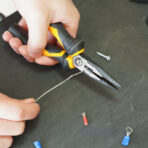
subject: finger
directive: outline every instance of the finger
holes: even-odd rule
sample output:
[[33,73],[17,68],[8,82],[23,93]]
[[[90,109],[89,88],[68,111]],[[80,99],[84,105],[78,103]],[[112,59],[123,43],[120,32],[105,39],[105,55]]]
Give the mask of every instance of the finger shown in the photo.
[[64,25],[65,28],[73,38],[75,38],[77,34],[78,28],[77,24],[76,26],[72,26],[74,25],[70,23],[68,24],[69,23],[65,24]]
[[[64,25],[64,26],[69,33],[75,38],[77,33],[80,19],[80,15],[77,9],[74,5],[75,4],[71,4],[73,5],[73,9],[71,9],[70,13],[66,13],[62,21],[62,22]],[[72,0],[71,3],[73,3]]]
[[9,43],[11,47],[16,53],[20,54],[19,49],[21,45],[22,47],[22,42],[20,41],[21,40],[15,37],[14,37],[10,39],[9,42]]
[[25,122],[19,122],[13,121],[2,119],[0,119],[0,136],[15,136],[20,135],[24,132],[25,128]]
[[27,31],[28,31],[28,28],[26,22],[24,18],[23,18],[19,21],[18,25],[19,23],[19,27],[20,26]]
[[28,103],[35,103],[35,99],[31,98],[27,98],[29,99],[22,100],[23,102]]
[[[75,38],[77,34],[79,23],[79,18],[78,20],[74,20],[65,22],[64,25],[64,26],[71,36]],[[71,20],[71,18],[68,19]],[[79,17],[79,16],[78,15],[78,17]]]
[[36,103],[26,103],[20,100],[13,99],[5,95],[1,94],[0,95],[0,118],[9,120],[18,121],[30,120],[35,118],[38,114],[40,110],[40,108],[38,104]]
[[45,47],[47,43],[48,33],[48,24],[49,20],[47,20],[47,18],[43,16],[42,16],[40,17],[39,17],[30,21],[28,21],[27,25],[28,23],[29,34],[28,47],[27,47],[29,55],[33,58],[39,57],[41,55],[42,51]]
[[59,62],[54,59],[44,56],[40,56],[40,57],[35,59],[35,63],[40,64],[38,65],[52,66],[58,63]]
[[33,63],[34,62],[34,58],[30,57],[30,55],[28,53],[27,49],[27,45],[22,45],[24,46],[20,46],[19,51],[22,56],[29,62]]
[[9,31],[5,31],[2,36],[4,40],[4,41],[9,42],[10,39],[14,37],[12,35]]
[[11,147],[11,146],[13,142],[13,138],[10,136],[1,136],[0,139],[0,148],[7,148]]
[[57,41],[55,37],[49,32],[48,33],[48,43],[52,45],[56,45]]
[[[61,21],[59,22],[63,22],[62,23],[71,36],[75,38],[77,33],[80,19],[80,15],[76,7],[72,4],[73,6],[73,8],[69,7],[72,9],[70,10],[68,10],[69,13],[66,12],[68,11],[62,11],[64,12],[59,14],[58,12],[55,16],[55,17],[52,18],[51,23],[55,23]],[[72,2],[71,0],[70,3],[72,3]]]

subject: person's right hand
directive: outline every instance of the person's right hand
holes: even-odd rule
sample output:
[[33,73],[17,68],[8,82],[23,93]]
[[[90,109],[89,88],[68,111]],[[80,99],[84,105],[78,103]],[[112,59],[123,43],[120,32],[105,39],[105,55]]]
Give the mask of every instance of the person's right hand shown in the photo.
[[77,32],[80,18],[80,15],[72,0],[14,0],[18,10],[22,17],[21,22],[20,20],[19,25],[27,31],[28,31],[28,41],[27,45],[23,45],[21,41],[17,38],[13,36],[10,32],[6,31],[4,32],[3,37],[4,40],[9,43],[13,50],[17,53],[23,56],[26,60],[30,62],[34,62],[41,65],[52,66],[58,63],[55,59],[47,57],[42,55],[43,50],[47,44],[47,42],[48,42],[52,44],[57,45],[57,42],[53,36],[49,31],[48,33],[48,28],[49,24],[54,23],[61,22],[72,37],[76,37]]
[[33,98],[29,98],[24,100],[21,100],[13,99],[5,95],[0,93],[0,148],[9,148],[12,144],[13,140],[12,136],[16,136],[20,135],[24,132],[25,126],[25,121],[34,119],[38,114],[40,110],[40,108]]

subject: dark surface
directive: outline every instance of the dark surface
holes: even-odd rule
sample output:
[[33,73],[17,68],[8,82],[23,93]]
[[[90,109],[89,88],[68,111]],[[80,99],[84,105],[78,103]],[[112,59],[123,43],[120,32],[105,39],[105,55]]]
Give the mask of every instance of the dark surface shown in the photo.
[[133,2],[134,2],[147,4],[148,2],[148,0],[129,0]]
[[[125,130],[126,126],[130,126],[135,130],[131,138],[130,148],[147,148],[148,142],[147,138],[148,136],[148,74],[148,29],[145,23],[145,19],[148,14],[148,6],[129,2],[128,0],[77,0],[75,2],[79,9],[81,14],[81,20],[79,32],[79,36],[86,41],[86,53],[92,57],[117,80],[123,85],[120,91],[115,91],[99,85],[84,75],[79,75],[78,77],[74,78],[44,97],[39,103],[41,106],[41,112],[39,117],[32,121],[27,122],[26,132],[21,136],[15,138],[13,148],[33,148],[33,141],[40,140],[44,148],[122,148],[121,143],[122,139],[125,135]],[[11,51],[10,47],[0,39],[0,90],[4,93],[12,97],[20,98],[33,97],[38,97],[45,91],[61,81],[73,72],[63,72],[60,66],[46,68],[38,65],[28,63],[20,56]],[[15,15],[0,23],[0,34],[12,23],[17,21],[17,15]],[[95,54],[99,50],[104,53],[111,55],[112,59],[109,63]],[[88,116],[89,126],[84,128],[83,124],[81,114],[85,110]]]
[[4,18],[5,20],[5,16],[1,13],[0,14],[0,23]]

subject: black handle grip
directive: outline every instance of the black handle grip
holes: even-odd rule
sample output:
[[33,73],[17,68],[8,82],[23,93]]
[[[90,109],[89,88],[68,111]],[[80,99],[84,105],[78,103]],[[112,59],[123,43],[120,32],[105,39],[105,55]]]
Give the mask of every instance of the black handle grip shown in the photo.
[[49,28],[50,31],[55,37],[59,42],[64,49],[66,50],[69,55],[72,55],[83,49],[84,49],[84,41],[79,39],[75,39],[67,32],[62,23],[53,23],[55,24],[51,24]]
[[0,13],[0,22],[5,19],[5,18],[4,14]]
[[[59,61],[59,62],[63,68],[67,70],[70,69],[68,61],[66,59],[68,55],[66,54],[64,50],[59,48],[55,46],[53,46],[49,44],[48,43],[45,50],[43,50],[43,55],[53,58]],[[28,35],[27,31],[23,29],[23,28],[16,24],[14,24],[10,26],[8,30],[12,33],[13,36],[17,37],[21,40],[23,44],[27,44],[28,39]]]
[[27,45],[28,38],[28,34],[26,30],[25,30],[17,24],[14,24],[10,26],[8,30],[8,32],[9,30],[11,34],[16,37],[19,38],[24,45]]

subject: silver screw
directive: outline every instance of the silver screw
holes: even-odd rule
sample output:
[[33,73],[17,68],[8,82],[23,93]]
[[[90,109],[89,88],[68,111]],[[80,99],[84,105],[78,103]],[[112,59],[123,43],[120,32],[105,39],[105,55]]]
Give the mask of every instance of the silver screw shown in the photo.
[[82,60],[78,57],[78,58],[75,59],[75,62],[77,66],[82,66],[83,64]]
[[103,53],[97,52],[96,52],[98,55],[104,58],[108,61],[112,60],[111,59],[111,57],[109,56],[104,55]]

